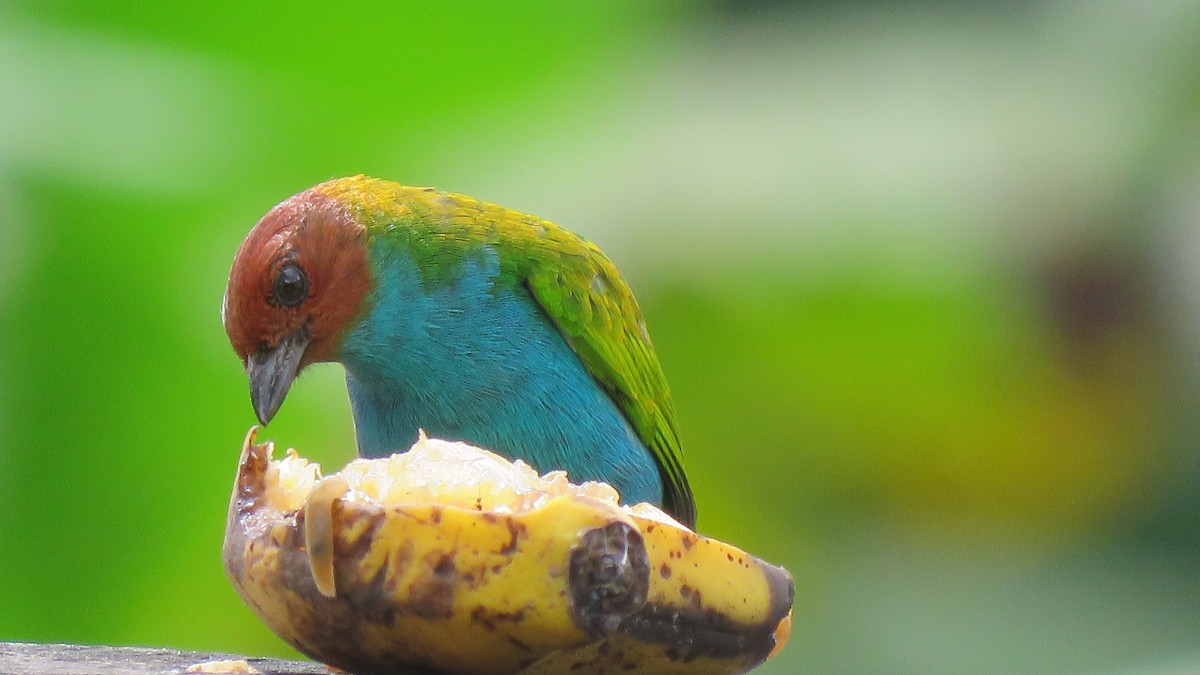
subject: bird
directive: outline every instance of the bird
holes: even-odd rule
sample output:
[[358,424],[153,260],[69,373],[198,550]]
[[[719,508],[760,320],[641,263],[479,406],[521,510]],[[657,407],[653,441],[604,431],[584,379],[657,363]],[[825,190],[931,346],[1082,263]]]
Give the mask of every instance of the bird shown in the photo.
[[420,434],[469,443],[527,463],[539,471],[565,470],[573,482],[602,481],[617,489],[625,503],[653,502],[689,528],[695,528],[696,504],[683,466],[674,403],[637,299],[613,263],[590,241],[549,221],[459,194],[358,175],[324,181],[277,204],[254,225],[235,254],[222,304],[222,320],[231,345],[245,368],[255,415],[266,426],[277,413],[298,374],[312,363],[337,362],[344,368],[359,455],[385,457],[410,447]]

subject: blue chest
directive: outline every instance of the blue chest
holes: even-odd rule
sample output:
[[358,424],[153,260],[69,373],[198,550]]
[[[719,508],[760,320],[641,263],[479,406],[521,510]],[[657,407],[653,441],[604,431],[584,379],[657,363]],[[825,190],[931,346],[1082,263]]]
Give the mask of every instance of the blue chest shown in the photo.
[[600,479],[617,487],[626,502],[662,502],[662,489],[656,463],[617,407],[587,371],[580,359],[523,286],[498,285],[499,262],[489,250],[463,263],[461,272],[452,281],[424,282],[413,260],[406,253],[376,244],[372,247],[373,271],[377,281],[367,316],[344,337],[340,361],[345,365],[360,454],[370,457],[387,455],[410,446],[422,428],[429,436],[468,442],[513,458],[521,458],[540,471],[567,469],[573,482]]

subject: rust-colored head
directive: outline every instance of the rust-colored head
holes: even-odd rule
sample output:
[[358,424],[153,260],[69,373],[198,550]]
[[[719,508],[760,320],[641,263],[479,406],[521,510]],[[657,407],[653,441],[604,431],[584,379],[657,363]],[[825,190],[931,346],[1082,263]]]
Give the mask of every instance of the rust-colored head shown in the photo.
[[255,411],[264,425],[274,416],[298,372],[309,364],[336,358],[343,332],[361,311],[370,286],[369,268],[364,243],[364,230],[344,207],[312,188],[287,199],[269,211],[248,234],[235,257],[222,307],[224,326],[234,349],[246,367]]

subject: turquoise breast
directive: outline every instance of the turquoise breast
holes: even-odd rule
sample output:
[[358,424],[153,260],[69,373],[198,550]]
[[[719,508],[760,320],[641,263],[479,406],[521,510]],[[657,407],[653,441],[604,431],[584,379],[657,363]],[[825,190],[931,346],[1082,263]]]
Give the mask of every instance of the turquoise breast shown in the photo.
[[526,462],[541,472],[565,469],[573,481],[598,480],[612,484],[622,493],[623,501],[662,503],[662,484],[655,461],[613,401],[588,372],[582,362],[523,285],[502,282],[497,254],[485,248],[461,262],[461,272],[448,281],[426,281],[411,256],[384,241],[370,245],[374,283],[366,314],[344,337],[339,359],[345,367],[360,454],[367,457],[384,456],[411,446],[422,428],[429,436],[471,443]]

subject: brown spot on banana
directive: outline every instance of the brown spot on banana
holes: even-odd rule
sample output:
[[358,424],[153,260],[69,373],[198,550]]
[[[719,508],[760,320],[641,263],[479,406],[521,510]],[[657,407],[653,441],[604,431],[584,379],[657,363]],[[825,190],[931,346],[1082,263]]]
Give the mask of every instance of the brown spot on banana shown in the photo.
[[634,613],[645,604],[649,586],[648,581],[650,566],[642,536],[634,527],[624,522],[617,521],[585,533],[571,554],[569,570],[569,583],[576,623],[590,634],[601,636],[613,633],[625,618]]

